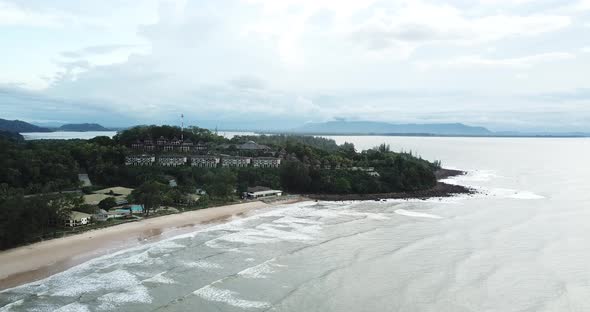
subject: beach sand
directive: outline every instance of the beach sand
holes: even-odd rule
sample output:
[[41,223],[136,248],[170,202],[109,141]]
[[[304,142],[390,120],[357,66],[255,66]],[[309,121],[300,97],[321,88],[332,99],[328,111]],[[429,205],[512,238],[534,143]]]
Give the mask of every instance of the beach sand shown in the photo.
[[258,209],[267,208],[277,205],[297,202],[303,200],[299,198],[274,201],[271,205],[260,201],[256,201],[210,208],[146,219],[105,228],[94,230],[71,236],[41,242],[0,252],[0,290],[9,288],[42,279],[94,258],[120,250],[142,244],[193,231],[199,226],[203,226],[209,223],[217,223],[225,221],[234,216],[246,215]]

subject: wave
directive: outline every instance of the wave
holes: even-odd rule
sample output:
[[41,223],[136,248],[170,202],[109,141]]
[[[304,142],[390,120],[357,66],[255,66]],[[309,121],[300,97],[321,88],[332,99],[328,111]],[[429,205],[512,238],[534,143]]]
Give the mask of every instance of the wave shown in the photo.
[[414,217],[427,218],[437,219],[441,219],[444,218],[438,215],[431,214],[418,212],[405,210],[406,209],[397,209],[396,211],[395,209],[395,213],[406,216]]

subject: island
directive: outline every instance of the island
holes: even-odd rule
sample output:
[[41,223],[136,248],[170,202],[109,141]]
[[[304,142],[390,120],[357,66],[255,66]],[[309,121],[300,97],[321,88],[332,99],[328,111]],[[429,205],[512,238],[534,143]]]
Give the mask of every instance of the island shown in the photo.
[[110,129],[106,128],[99,124],[93,123],[83,123],[79,124],[65,124],[56,129],[56,131],[69,131],[80,132],[99,131],[110,131]]

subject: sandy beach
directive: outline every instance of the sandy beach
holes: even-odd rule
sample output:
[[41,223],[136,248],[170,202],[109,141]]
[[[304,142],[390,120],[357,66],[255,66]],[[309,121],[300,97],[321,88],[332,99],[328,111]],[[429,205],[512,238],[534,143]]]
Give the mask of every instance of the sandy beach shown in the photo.
[[159,240],[194,230],[209,223],[218,223],[235,216],[247,215],[258,209],[267,208],[277,205],[293,203],[302,200],[291,198],[274,202],[270,204],[257,201],[216,207],[157,217],[86,232],[79,234],[37,243],[0,252],[0,290],[39,280],[60,272],[91,259],[126,248]]

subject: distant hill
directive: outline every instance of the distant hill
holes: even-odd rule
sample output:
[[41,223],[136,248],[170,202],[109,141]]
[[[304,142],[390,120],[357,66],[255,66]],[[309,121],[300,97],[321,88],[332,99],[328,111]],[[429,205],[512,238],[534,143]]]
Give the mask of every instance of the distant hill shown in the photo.
[[459,123],[416,124],[395,124],[383,122],[363,121],[331,121],[322,123],[309,123],[299,128],[293,129],[293,132],[303,133],[324,134],[417,134],[440,135],[469,135],[478,136],[493,135],[493,132],[483,127],[470,126]]
[[81,124],[65,124],[56,129],[58,130],[56,131],[78,131],[82,132],[87,131],[108,131],[111,129],[108,129],[98,124],[94,123],[83,123]]
[[51,130],[47,128],[39,127],[29,123],[23,121],[17,120],[10,120],[0,119],[0,130],[16,133],[27,132],[51,132]]
[[24,141],[24,137],[18,133],[0,130],[0,138],[4,138],[8,139],[12,141]]

